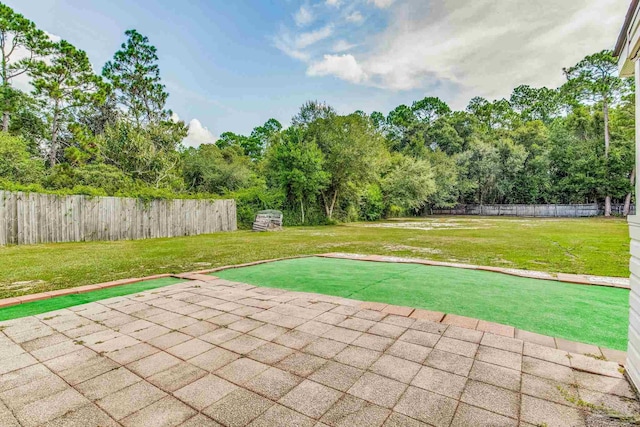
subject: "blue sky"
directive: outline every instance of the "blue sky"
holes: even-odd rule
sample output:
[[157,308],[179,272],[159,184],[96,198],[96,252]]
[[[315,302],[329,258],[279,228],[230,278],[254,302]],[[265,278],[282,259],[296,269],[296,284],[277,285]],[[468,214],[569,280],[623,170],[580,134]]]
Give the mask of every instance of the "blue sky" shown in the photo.
[[562,83],[561,67],[572,65],[587,54],[613,46],[628,4],[628,0],[508,0],[254,0],[192,0],[179,2],[166,0],[3,0],[49,33],[62,37],[88,53],[96,71],[109,59],[124,40],[124,30],[134,28],[146,35],[158,49],[162,77],[170,94],[168,106],[192,127],[189,144],[208,142],[225,130],[244,134],[273,116],[285,125],[303,102],[310,99],[326,101],[343,114],[357,110],[386,112],[402,103],[408,104],[425,96],[439,96],[456,108],[463,108],[472,96],[481,95],[490,98],[508,97],[512,88],[519,84],[555,86]]

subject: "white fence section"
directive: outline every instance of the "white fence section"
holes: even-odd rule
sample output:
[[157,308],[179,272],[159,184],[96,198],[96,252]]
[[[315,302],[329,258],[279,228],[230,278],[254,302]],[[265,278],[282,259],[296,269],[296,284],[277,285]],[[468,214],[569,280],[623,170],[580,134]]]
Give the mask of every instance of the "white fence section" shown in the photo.
[[[463,205],[448,209],[434,209],[427,213],[435,215],[469,215],[502,216],[537,217],[589,217],[603,215],[603,208],[597,204],[537,204],[533,205],[521,204],[474,205]],[[621,215],[623,210],[623,205],[612,205],[612,213]],[[631,214],[635,213],[635,208],[632,204],[631,209]]]
[[139,239],[195,235],[223,231],[232,231],[237,229],[237,221],[235,200],[204,200],[184,199],[156,200],[147,202],[132,198],[106,197],[94,197],[78,195],[64,196],[45,194],[0,191],[0,245],[105,240]]

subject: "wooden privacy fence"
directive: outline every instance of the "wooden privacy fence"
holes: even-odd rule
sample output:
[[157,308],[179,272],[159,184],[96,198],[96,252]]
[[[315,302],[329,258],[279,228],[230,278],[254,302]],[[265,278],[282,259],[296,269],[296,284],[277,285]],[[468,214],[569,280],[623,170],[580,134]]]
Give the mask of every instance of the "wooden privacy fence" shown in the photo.
[[[534,205],[518,204],[474,205],[463,205],[448,209],[436,209],[426,212],[427,214],[442,215],[469,215],[502,216],[537,217],[589,217],[601,215],[604,213],[603,207],[595,204],[538,204]],[[612,213],[621,215],[623,210],[623,206],[616,204],[612,206]],[[632,204],[630,214],[634,214],[635,208]]]
[[195,235],[223,231],[232,231],[237,229],[237,221],[235,200],[200,200],[182,199],[156,200],[147,202],[132,198],[104,197],[94,197],[78,195],[64,196],[44,194],[0,191],[0,245],[105,240],[138,239]]

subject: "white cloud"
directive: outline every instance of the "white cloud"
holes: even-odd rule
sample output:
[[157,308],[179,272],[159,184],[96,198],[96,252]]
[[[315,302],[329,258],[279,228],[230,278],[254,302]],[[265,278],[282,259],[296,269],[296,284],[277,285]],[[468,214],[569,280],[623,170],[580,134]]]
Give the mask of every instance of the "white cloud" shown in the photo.
[[368,0],[368,3],[372,3],[377,7],[382,9],[387,8],[392,5],[395,1],[396,0]]
[[291,34],[287,29],[281,29],[280,33],[274,38],[274,46],[289,56],[307,63],[311,57],[310,53],[304,50],[315,44],[330,37],[333,33],[333,26],[330,24],[315,30],[296,34]]
[[361,23],[364,19],[363,15],[358,11],[355,11],[346,16],[346,20],[349,22],[356,23]]
[[302,5],[298,11],[294,14],[294,20],[299,27],[305,26],[313,22],[315,18],[312,11],[305,5]]
[[[307,75],[320,76],[333,75],[350,82],[395,90],[425,89],[436,91],[444,87],[452,88],[458,95],[456,108],[464,107],[472,94],[493,98],[508,97],[512,89],[521,84],[555,87],[563,83],[562,67],[571,66],[588,54],[613,47],[628,4],[628,0],[585,0],[581,1],[531,0],[449,0],[445,1],[399,0],[388,11],[388,26],[381,30],[371,30],[366,35],[357,57],[350,55],[326,55],[319,61],[307,60],[312,64],[307,71]],[[379,7],[389,7],[392,2],[388,0],[368,0]],[[347,46],[346,42],[335,41],[334,53]]]
[[326,4],[330,6],[339,7],[341,3],[341,1],[339,0],[326,0]]
[[331,36],[333,32],[333,25],[329,25],[313,31],[302,33],[297,36],[295,40],[295,46],[299,49],[303,49],[314,44]]
[[347,51],[357,46],[357,44],[352,44],[342,39],[334,43],[332,47],[332,51],[337,53]]
[[357,62],[354,56],[349,54],[342,55],[325,55],[322,61],[315,62],[308,67],[307,74],[311,76],[320,76],[333,75],[347,81],[354,83],[361,83],[367,80],[367,76],[361,67]]
[[188,133],[186,138],[182,142],[184,146],[189,147],[198,147],[202,144],[212,144],[216,142],[217,138],[207,127],[203,126],[199,120],[194,118],[189,122],[188,129]]

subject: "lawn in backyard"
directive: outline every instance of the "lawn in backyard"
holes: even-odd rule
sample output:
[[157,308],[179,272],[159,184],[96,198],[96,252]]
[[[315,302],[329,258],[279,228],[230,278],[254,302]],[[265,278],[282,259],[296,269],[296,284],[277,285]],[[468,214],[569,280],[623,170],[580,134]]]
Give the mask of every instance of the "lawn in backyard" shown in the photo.
[[259,260],[297,255],[337,252],[406,256],[493,266],[557,272],[577,273],[624,277],[628,276],[629,240],[626,221],[619,219],[590,218],[586,219],[546,219],[491,217],[453,217],[449,216],[391,220],[380,222],[311,227],[290,227],[281,232],[257,233],[242,231],[195,236],[127,241],[63,243],[0,247],[0,298],[9,297],[147,275],[192,271]]
[[526,278],[484,271],[400,263],[372,262],[353,260],[310,257],[275,262],[221,271],[213,274],[222,278],[254,285],[339,296],[365,301],[381,302],[462,315],[509,325],[525,330],[615,349],[626,350],[628,323],[628,289],[579,285],[561,282]]

